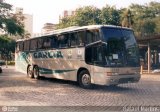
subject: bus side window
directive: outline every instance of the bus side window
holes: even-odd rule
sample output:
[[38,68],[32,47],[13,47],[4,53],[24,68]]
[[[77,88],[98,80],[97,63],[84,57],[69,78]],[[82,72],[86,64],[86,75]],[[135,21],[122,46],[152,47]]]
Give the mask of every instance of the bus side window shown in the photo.
[[34,40],[30,40],[30,44],[31,42],[30,46],[30,50],[36,50],[37,48],[37,39],[32,39]]
[[59,46],[59,48],[67,48],[69,45],[69,41],[68,43],[69,38],[69,34],[66,34],[58,36]]
[[52,36],[51,38],[50,36],[51,42],[51,48],[58,48],[58,45],[56,36]]
[[48,49],[51,48],[51,40],[52,42],[51,38],[47,37],[43,39],[43,47],[44,49]]
[[43,40],[44,39],[40,38],[36,41],[38,41],[38,49],[42,49],[43,47]]
[[100,45],[90,45],[92,46],[87,46],[85,50],[85,60],[87,64],[91,64],[102,65],[103,61],[103,58],[102,49]]
[[88,30],[87,33],[87,44],[89,44],[93,42],[95,42],[99,40],[100,40],[99,30],[97,29],[93,29],[95,30]]
[[76,47],[77,45],[77,39],[76,32],[72,33],[70,35],[70,47]]
[[24,42],[24,51],[29,51],[30,43],[30,41],[28,40]]
[[19,50],[19,42],[17,42],[16,45],[16,52],[20,51]]
[[24,49],[24,42],[22,41],[20,42],[19,43],[19,51],[23,51]]
[[86,32],[85,31],[81,31],[77,33],[78,43],[77,41],[78,46],[84,46],[85,44],[85,38]]

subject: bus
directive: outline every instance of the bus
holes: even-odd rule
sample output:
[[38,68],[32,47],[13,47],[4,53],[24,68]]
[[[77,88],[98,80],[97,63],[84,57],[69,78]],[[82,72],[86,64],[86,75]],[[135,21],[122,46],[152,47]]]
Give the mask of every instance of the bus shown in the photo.
[[94,84],[111,86],[115,86],[119,84],[126,83],[135,83],[139,81],[141,76],[140,75],[140,62],[139,57],[138,46],[132,29],[123,27],[107,25],[88,25],[90,26],[75,27],[71,27],[54,31],[52,33],[37,37],[26,39],[16,41],[15,64],[17,70],[27,74],[28,77],[38,79],[42,76],[73,81],[77,81],[81,87],[86,88],[90,88]]

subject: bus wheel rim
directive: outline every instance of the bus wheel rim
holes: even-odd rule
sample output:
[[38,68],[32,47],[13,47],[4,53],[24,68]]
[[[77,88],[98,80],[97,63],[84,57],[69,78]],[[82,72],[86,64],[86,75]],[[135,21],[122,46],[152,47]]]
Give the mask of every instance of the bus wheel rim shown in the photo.
[[37,77],[38,77],[39,73],[37,66],[34,70],[34,76]]
[[83,85],[89,85],[90,83],[90,76],[88,74],[84,74],[82,77],[82,81]]

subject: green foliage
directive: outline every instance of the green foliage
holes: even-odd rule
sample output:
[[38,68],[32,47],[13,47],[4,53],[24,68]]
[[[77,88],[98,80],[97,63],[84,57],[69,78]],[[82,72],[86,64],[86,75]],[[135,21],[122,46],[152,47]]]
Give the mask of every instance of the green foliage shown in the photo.
[[10,38],[6,35],[1,35],[0,38],[0,52],[3,59],[11,59],[11,53],[14,53],[15,49],[16,42],[14,42],[16,41]]
[[76,11],[75,15],[66,17],[67,18],[62,18],[62,19],[58,25],[57,28],[65,28],[71,26],[82,26],[96,24],[103,24],[120,25],[125,27],[129,27],[133,28],[138,37],[145,35],[157,33],[160,33],[160,3],[158,2],[151,2],[148,4],[143,5],[135,4],[131,4],[128,8],[124,8],[119,10],[112,6],[107,5],[101,9],[99,9],[93,6],[87,6],[76,9]]
[[1,12],[0,17],[0,29],[3,29],[7,34],[16,35],[16,34],[23,35],[24,31],[24,27],[20,24],[17,23],[19,23],[18,21],[13,14],[10,13],[12,6],[9,4],[2,2],[0,2],[0,14]]
[[63,18],[62,19],[59,25],[58,24],[58,28],[63,28],[71,26],[83,26],[87,25],[100,24],[100,10],[98,8],[91,6],[85,6],[87,7],[83,7],[76,9],[76,13],[75,15]]
[[99,21],[100,10],[98,8],[91,6],[85,6],[87,7],[80,8],[76,10],[75,21],[79,26],[91,25],[95,24],[99,24],[100,20]]
[[76,11],[75,15],[63,18],[62,19],[60,22],[60,24],[56,27],[59,28],[65,28],[71,26],[83,26],[90,25],[103,24],[120,25],[120,17],[119,10],[115,10],[117,9],[114,7],[109,7],[107,4],[105,8],[104,6],[102,10],[101,10],[93,6],[89,6],[83,7],[76,9]]
[[16,20],[14,18],[10,18],[5,20],[6,28],[6,32],[8,32],[8,34],[15,35],[16,34],[23,35],[24,31],[23,27],[19,25],[17,25]]
[[105,5],[107,6],[102,8],[100,17],[102,25],[103,24],[107,24],[116,25],[120,25],[120,16],[119,9],[118,11],[115,7],[111,7],[107,5]]
[[151,34],[155,33],[156,23],[153,21],[149,19],[150,20],[146,20],[143,25],[142,28],[143,26],[143,31],[142,29],[143,34]]
[[130,7],[130,9],[132,13],[134,22],[133,27],[134,30],[138,37],[144,36],[145,35],[149,35],[157,33],[160,33],[160,20],[159,22],[160,18],[160,3],[156,2],[150,2],[149,4],[141,5],[136,4],[132,4]]
[[133,16],[130,10],[128,9],[127,9],[123,10],[122,14],[123,12],[122,17],[122,26],[125,27],[132,27],[133,23],[134,23],[133,20]]

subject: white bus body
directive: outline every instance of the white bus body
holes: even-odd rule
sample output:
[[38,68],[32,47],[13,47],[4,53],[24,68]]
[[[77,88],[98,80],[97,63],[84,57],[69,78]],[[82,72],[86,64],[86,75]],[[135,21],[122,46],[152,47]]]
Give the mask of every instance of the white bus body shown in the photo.
[[[124,28],[113,26],[93,25],[95,26],[88,26],[68,29],[60,30],[56,31],[51,34],[45,36],[32,38],[32,39],[21,40],[17,41],[15,57],[15,65],[17,70],[28,74],[29,77],[38,79],[40,75],[41,76],[50,77],[67,80],[75,81],[79,82],[82,87],[87,88],[91,87],[91,84],[108,85],[117,85],[123,83],[134,82],[138,82],[140,79],[140,75],[139,71],[140,69],[139,65],[138,48],[136,43],[135,38],[131,29]],[[48,42],[50,44],[45,44]]]

